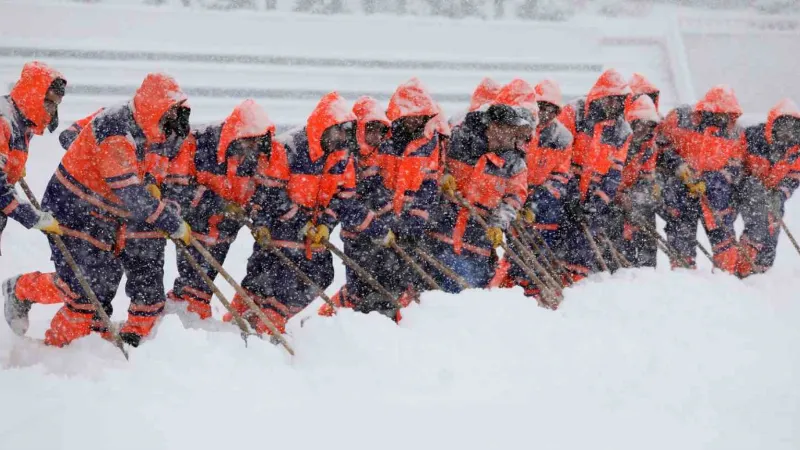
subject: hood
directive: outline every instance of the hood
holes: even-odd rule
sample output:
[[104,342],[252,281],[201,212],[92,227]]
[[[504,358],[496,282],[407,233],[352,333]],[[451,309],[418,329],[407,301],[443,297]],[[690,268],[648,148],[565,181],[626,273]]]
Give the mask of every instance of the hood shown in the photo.
[[699,102],[695,106],[695,112],[725,113],[734,115],[737,119],[743,112],[736,98],[735,93],[732,88],[726,85],[718,85],[711,88]]
[[774,123],[779,117],[786,116],[794,117],[800,119],[800,110],[794,101],[788,98],[784,98],[773,107],[769,112],[766,124],[765,131],[766,139],[771,145],[773,140],[772,132]]
[[145,78],[133,98],[134,118],[144,133],[148,143],[160,143],[166,140],[164,133],[159,126],[159,122],[165,113],[174,105],[185,104],[187,97],[173,78],[165,74],[159,73],[150,73]]
[[631,89],[633,94],[648,94],[657,93],[661,91],[640,73],[634,73],[629,81],[629,85]]
[[265,110],[253,100],[249,99],[243,102],[234,108],[233,112],[227,117],[223,124],[217,151],[217,163],[222,164],[225,160],[228,147],[236,140],[263,136],[270,132],[273,136],[275,132],[275,126],[268,116]]
[[542,81],[535,86],[536,100],[550,103],[563,108],[563,99],[562,92],[558,83],[555,81],[547,79]]
[[363,96],[357,99],[353,107],[353,112],[357,119],[357,137],[359,144],[365,143],[366,124],[370,122],[380,122],[390,127],[391,123],[386,115],[384,110],[379,104],[377,100],[369,96]]
[[[536,94],[534,89],[527,81],[520,79],[514,79],[502,88],[496,97],[494,103],[507,105],[514,107],[521,107],[530,112],[535,122],[538,119],[538,107]],[[535,127],[535,123],[531,124]]]
[[33,123],[32,129],[35,134],[42,135],[46,127],[50,124],[52,117],[45,111],[44,102],[47,92],[54,81],[58,79],[66,80],[61,73],[41,62],[33,61],[24,65],[19,79],[10,92],[10,96],[19,110],[26,119]]
[[646,95],[641,95],[634,101],[631,104],[626,110],[625,119],[629,123],[635,120],[642,120],[656,122],[656,123],[660,122],[660,117],[654,103],[650,97]]
[[631,89],[620,73],[614,69],[609,69],[602,73],[587,95],[586,106],[587,113],[592,102],[605,97],[614,96],[626,96],[632,94]]
[[393,122],[399,118],[413,116],[435,116],[439,113],[439,109],[426,88],[419,79],[413,78],[398,87],[392,96],[388,105],[387,116]]
[[306,129],[310,156],[313,162],[319,160],[324,154],[321,143],[322,136],[325,131],[332,126],[348,122],[356,121],[357,118],[343,97],[336,92],[332,92],[323,96],[307,120]]
[[449,137],[452,131],[447,119],[440,105],[436,104],[438,114],[427,123],[425,128],[424,135],[429,138],[433,138],[434,132],[438,133],[442,136]]
[[489,77],[487,77],[482,79],[480,83],[476,88],[472,95],[469,108],[470,112],[478,110],[483,106],[492,102],[500,91],[501,85]]

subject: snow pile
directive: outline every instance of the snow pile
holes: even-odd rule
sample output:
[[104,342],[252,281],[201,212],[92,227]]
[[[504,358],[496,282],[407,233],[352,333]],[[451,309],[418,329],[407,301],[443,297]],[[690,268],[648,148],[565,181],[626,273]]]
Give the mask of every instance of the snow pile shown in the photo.
[[234,330],[225,325],[221,331],[185,330],[175,314],[164,318],[156,339],[132,351],[131,363],[126,363],[111,345],[93,336],[63,350],[53,349],[13,336],[4,326],[0,334],[0,448],[17,449],[65,448],[98,449],[214,449],[256,444],[268,448],[480,448],[751,449],[756,448],[787,449],[800,447],[800,384],[796,383],[800,367],[800,305],[791,300],[790,286],[777,287],[769,276],[743,283],[729,276],[659,269],[598,276],[570,290],[561,311],[542,310],[516,290],[426,295],[421,304],[409,307],[401,327],[376,314],[367,316],[344,311],[335,317],[291,321],[289,331],[298,356],[291,358],[280,348],[252,338],[247,349]]

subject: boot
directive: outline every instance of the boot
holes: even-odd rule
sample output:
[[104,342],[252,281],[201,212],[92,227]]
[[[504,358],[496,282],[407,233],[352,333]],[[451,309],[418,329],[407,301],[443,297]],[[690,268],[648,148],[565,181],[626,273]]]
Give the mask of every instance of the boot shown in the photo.
[[715,266],[731,274],[736,274],[739,257],[737,246],[731,246],[731,247],[721,252],[714,254],[713,259]]
[[92,330],[93,313],[80,313],[72,310],[65,306],[62,306],[53,318],[51,322],[50,327],[45,333],[44,343],[50,346],[63,347],[80,338],[89,335]]
[[174,291],[170,290],[167,294],[168,299],[176,303],[187,302],[187,311],[196,314],[202,321],[212,317],[212,312],[210,304],[210,295],[205,298],[199,298],[190,294],[185,292],[178,296]]
[[17,282],[22,275],[18,275],[4,281],[3,285],[4,307],[4,313],[5,319],[12,331],[19,336],[24,336],[29,328],[29,314],[32,304],[31,302],[20,300],[16,295],[16,290]]
[[507,259],[503,258],[498,264],[494,275],[489,283],[489,288],[510,288],[514,287],[515,283],[509,273],[511,265]]
[[122,340],[133,347],[138,347],[141,342],[141,340],[149,335],[154,327],[159,317],[160,316],[146,316],[134,315],[129,312],[127,320],[121,329],[119,335]]
[[[344,286],[335,295],[331,297],[331,303],[337,308],[353,308],[353,303],[348,300],[348,295]],[[328,317],[335,315],[335,310],[330,304],[326,303],[320,307],[317,314],[321,316]]]
[[[249,310],[248,306],[246,305],[244,301],[239,294],[236,294],[231,302],[231,306],[233,310],[237,312],[240,316],[244,317]],[[223,322],[230,322],[233,320],[233,316],[230,312],[226,312],[223,317]]]
[[[288,319],[273,309],[271,308],[262,308],[262,311],[267,318],[272,322],[280,334],[284,334],[286,323]],[[251,313],[247,315],[247,319],[253,327],[257,334],[266,334],[271,335],[272,333],[256,314],[251,312]]]

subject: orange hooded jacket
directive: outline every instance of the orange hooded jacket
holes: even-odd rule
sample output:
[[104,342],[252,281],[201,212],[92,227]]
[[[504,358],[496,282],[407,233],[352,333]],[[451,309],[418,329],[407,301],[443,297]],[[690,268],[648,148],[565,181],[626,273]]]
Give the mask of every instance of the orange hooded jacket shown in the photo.
[[32,134],[41,135],[52,119],[45,109],[44,102],[47,92],[55,80],[66,80],[59,72],[40,62],[32,62],[24,64],[20,77],[8,95],[0,98],[0,216],[4,221],[6,216],[11,217],[19,222],[27,228],[31,228],[38,220],[38,213],[29,205],[20,204],[16,199],[13,187],[23,176],[28,156],[28,146]]
[[[332,230],[339,222],[347,232],[381,235],[384,231],[374,220],[376,214],[358,201],[356,197],[356,162],[354,153],[358,151],[356,139],[356,117],[347,103],[338,93],[332,92],[323,97],[309,117],[304,128],[294,130],[278,138],[262,184],[265,189],[264,201],[255,220],[256,224],[268,226],[272,231],[273,243],[286,248],[305,248],[307,259],[314,252],[325,252],[324,248],[314,247],[302,242],[305,238],[302,231],[309,221],[315,226],[324,225]],[[324,132],[334,126],[341,126],[348,134],[347,146],[325,150],[321,143]]]
[[[640,180],[654,181],[658,152],[655,143],[655,136],[635,147],[632,135],[626,144],[627,148],[627,160],[623,172],[619,191],[624,191],[632,187]],[[630,123],[639,120],[660,123],[660,117],[650,96],[642,95],[632,102],[626,114],[626,120]]]
[[[145,155],[153,145],[164,143],[167,138],[160,124],[162,117],[172,108],[186,105],[187,98],[173,78],[162,74],[148,74],[131,102],[116,107],[107,108],[92,119],[64,155],[48,190],[53,195],[49,200],[58,221],[78,227],[88,227],[88,223],[99,218],[108,222],[120,224],[120,220],[145,223],[170,234],[177,231],[182,221],[175,211],[165,207],[165,203],[153,197],[144,187],[143,181],[146,174]],[[77,230],[73,230],[75,235],[87,239],[101,249],[108,249],[106,245]]]
[[[673,149],[677,156],[691,168],[698,176],[707,171],[720,171],[731,165],[740,167],[744,154],[743,130],[734,122],[743,113],[733,90],[726,85],[719,85],[711,88],[693,109],[687,105],[679,107],[669,113],[660,128],[660,140]],[[703,112],[729,114],[731,119],[724,129],[702,123]]]
[[747,148],[744,163],[746,173],[760,180],[768,189],[781,191],[785,200],[789,198],[800,183],[800,145],[787,146],[776,142],[773,136],[773,129],[775,121],[782,117],[792,117],[800,120],[800,109],[791,99],[783,99],[770,110],[766,123],[750,127],[745,130]]
[[380,183],[385,191],[392,209],[397,216],[407,213],[425,220],[429,218],[428,209],[430,203],[421,199],[418,194],[423,191],[431,190],[431,182],[435,192],[440,166],[440,135],[437,127],[426,126],[422,135],[408,139],[400,139],[398,125],[401,118],[416,116],[423,116],[432,119],[439,115],[441,111],[428,92],[426,87],[415,77],[398,87],[390,100],[387,112],[388,119],[392,121],[392,137],[379,148]]
[[603,98],[611,96],[630,96],[631,90],[627,83],[615,69],[609,69],[602,74],[589,92],[587,98],[564,107],[559,118],[560,122],[565,125],[573,136],[573,153],[572,170],[577,182],[577,188],[581,199],[586,200],[591,189],[607,205],[615,196],[626,156],[626,142],[631,130],[624,118],[607,119],[600,116],[599,108],[593,107],[593,103]]

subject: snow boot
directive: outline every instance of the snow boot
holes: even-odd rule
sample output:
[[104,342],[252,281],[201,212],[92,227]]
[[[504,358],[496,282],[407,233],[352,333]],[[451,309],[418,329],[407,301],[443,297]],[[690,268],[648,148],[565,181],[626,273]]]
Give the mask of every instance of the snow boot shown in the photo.
[[122,341],[133,347],[138,347],[143,339],[150,335],[159,317],[160,316],[140,316],[129,314],[127,320],[120,330],[119,335]]
[[[249,308],[239,294],[236,294],[231,302],[231,308],[243,317],[250,311]],[[223,315],[223,322],[230,322],[233,320],[233,316],[229,311]]]
[[12,331],[19,336],[24,336],[29,328],[29,313],[32,306],[32,302],[21,300],[16,296],[16,285],[21,275],[16,276],[3,281],[4,311],[5,319]]
[[45,338],[44,343],[50,346],[63,347],[80,338],[88,335],[92,332],[93,313],[82,313],[76,312],[65,306],[62,306],[53,318],[51,322],[50,327],[45,333]]
[[[210,303],[211,297],[200,291],[192,290],[201,295],[194,296],[185,292],[179,296],[174,291],[170,291],[166,294],[168,299],[178,304],[186,302],[188,312],[196,314],[202,321],[212,317],[212,312]],[[184,290],[188,290],[190,288],[184,288]]]

